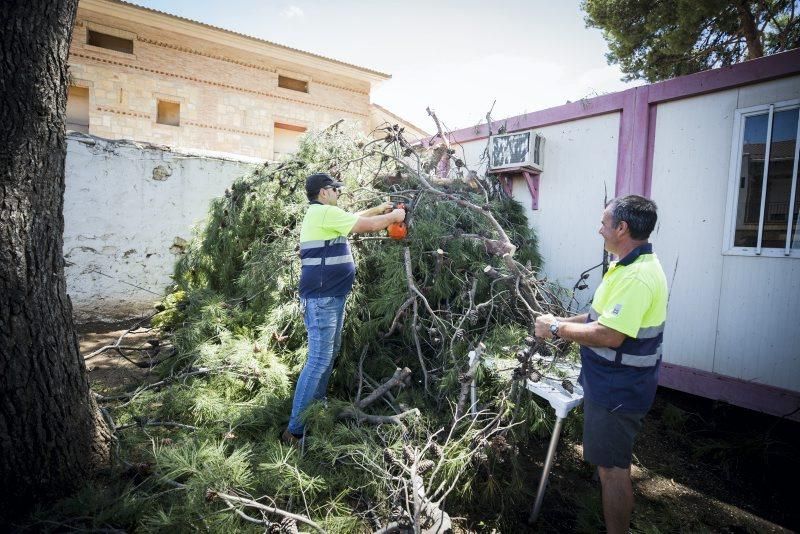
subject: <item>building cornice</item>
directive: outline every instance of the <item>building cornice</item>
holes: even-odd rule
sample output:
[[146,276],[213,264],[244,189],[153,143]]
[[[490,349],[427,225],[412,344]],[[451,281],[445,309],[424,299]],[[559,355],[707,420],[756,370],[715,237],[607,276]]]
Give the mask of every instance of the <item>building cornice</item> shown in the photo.
[[[203,51],[192,48],[145,37],[137,35],[136,40],[153,46],[157,46],[174,50],[185,53],[196,55],[230,63],[249,68],[266,72],[277,73],[279,69],[247,62],[245,61]],[[340,85],[334,84],[316,79],[312,79],[313,84],[322,85],[362,95],[368,95],[368,92],[350,88]]]
[[205,40],[269,58],[345,76],[375,85],[392,77],[387,74],[334,59],[293,48],[204,23],[120,0],[80,0],[79,7],[86,10],[97,12],[136,22],[160,29],[177,32],[191,37]]

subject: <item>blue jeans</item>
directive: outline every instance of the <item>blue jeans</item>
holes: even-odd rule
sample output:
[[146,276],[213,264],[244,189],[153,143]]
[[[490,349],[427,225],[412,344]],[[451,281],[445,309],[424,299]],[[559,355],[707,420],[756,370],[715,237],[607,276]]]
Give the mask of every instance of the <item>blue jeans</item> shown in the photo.
[[304,320],[308,336],[308,353],[306,362],[298,378],[288,428],[290,432],[298,436],[304,434],[304,426],[300,418],[304,410],[314,401],[325,398],[329,378],[340,348],[346,296],[301,299],[301,305],[304,309]]

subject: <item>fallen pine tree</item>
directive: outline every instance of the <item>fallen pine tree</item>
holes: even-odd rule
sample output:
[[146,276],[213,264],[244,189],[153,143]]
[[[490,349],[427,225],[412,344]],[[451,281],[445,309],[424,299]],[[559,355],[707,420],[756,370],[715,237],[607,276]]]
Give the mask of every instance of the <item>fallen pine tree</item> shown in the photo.
[[[536,476],[518,467],[517,444],[548,427],[544,410],[522,394],[520,379],[545,375],[550,369],[534,367],[529,357],[535,349],[558,356],[566,347],[541,345],[531,338],[533,321],[539,313],[564,314],[562,294],[537,274],[541,259],[522,207],[507,196],[495,178],[472,173],[440,134],[433,146],[410,145],[397,125],[385,125],[377,139],[363,139],[338,125],[306,137],[294,158],[278,164],[266,164],[232,184],[223,197],[213,200],[207,217],[176,266],[174,282],[153,320],[174,349],[154,367],[161,379],[119,396],[97,396],[116,434],[118,457],[136,483],[125,491],[132,525],[144,531],[195,524],[214,531],[253,530],[352,532],[445,532],[477,502],[485,509],[481,514],[501,524],[503,511],[528,505],[529,495],[521,491],[524,477]],[[306,355],[305,333],[296,292],[300,269],[298,249],[299,224],[308,205],[303,185],[307,174],[328,171],[348,185],[339,206],[354,212],[391,198],[409,205],[409,236],[398,241],[379,234],[351,237],[357,268],[356,283],[347,303],[343,341],[326,402],[313,405],[307,413],[308,437],[300,450],[283,445],[277,438],[289,419],[293,383]]]

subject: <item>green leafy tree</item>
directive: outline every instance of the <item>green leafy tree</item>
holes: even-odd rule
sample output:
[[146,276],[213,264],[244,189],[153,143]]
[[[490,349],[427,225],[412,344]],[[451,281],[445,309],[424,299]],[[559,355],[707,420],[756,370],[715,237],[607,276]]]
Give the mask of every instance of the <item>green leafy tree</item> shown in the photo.
[[610,49],[607,58],[609,62],[619,64],[626,80],[643,79],[652,82],[732,64],[792,49],[800,46],[800,2],[792,0],[585,0],[582,4],[587,26],[601,29]]

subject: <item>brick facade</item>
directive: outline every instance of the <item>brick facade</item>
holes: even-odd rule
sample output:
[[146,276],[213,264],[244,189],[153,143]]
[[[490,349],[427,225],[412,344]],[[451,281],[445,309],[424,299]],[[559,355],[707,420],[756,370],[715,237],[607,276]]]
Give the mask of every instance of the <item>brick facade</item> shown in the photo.
[[[375,115],[370,103],[370,88],[390,76],[376,72],[115,0],[82,0],[79,6],[69,57],[72,86],[88,88],[88,102],[71,101],[67,118],[78,128],[88,107],[88,133],[106,138],[138,140],[178,147],[210,150],[270,159],[276,156],[276,144],[283,152],[297,130],[322,128],[342,118],[355,124],[366,133],[372,129]],[[91,45],[86,41],[90,31],[132,42],[132,53]],[[158,100],[170,103],[161,108],[172,113],[179,105],[179,125],[159,124],[158,119]],[[307,82],[308,93],[277,86],[279,75]],[[73,91],[77,98],[85,98],[86,91]],[[277,122],[279,142],[275,142]]]

